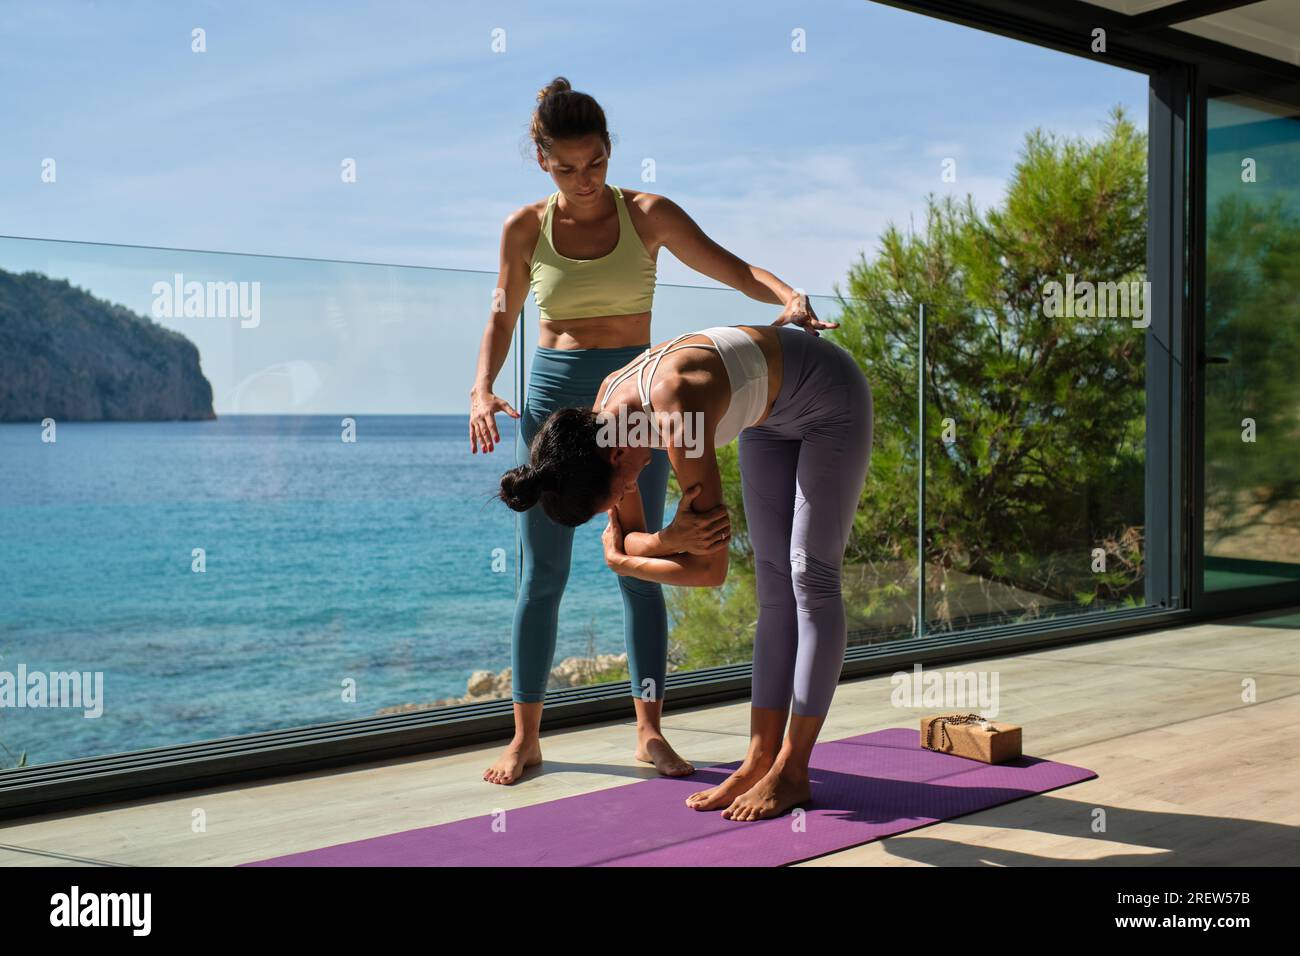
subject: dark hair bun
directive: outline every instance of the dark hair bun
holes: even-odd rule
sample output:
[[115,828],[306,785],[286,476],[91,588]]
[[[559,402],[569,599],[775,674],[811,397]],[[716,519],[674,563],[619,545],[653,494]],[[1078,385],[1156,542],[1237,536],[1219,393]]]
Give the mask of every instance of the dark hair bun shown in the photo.
[[544,491],[553,490],[554,484],[552,476],[545,472],[535,468],[529,463],[510,470],[503,474],[501,481],[500,498],[513,510],[521,512],[526,511],[536,504]]
[[576,527],[590,520],[609,499],[614,470],[610,457],[600,445],[601,417],[589,407],[562,407],[551,413],[530,441],[528,463],[509,470],[502,475],[496,496],[515,511],[527,511],[539,502],[548,518],[560,525]]
[[598,103],[590,94],[573,89],[568,79],[562,76],[557,76],[537,92],[537,103],[530,125],[530,136],[539,150],[545,155],[550,155],[554,141],[578,139],[593,134],[599,137],[608,152],[612,147],[604,112]]
[[561,76],[554,79],[546,86],[539,90],[537,97],[539,103],[544,100],[547,96],[557,93],[569,91],[572,89],[570,82],[565,78]]

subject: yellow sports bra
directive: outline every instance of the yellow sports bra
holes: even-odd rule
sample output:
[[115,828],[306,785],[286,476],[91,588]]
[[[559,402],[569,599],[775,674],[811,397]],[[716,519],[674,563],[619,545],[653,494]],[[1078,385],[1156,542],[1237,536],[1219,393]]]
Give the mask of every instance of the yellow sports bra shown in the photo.
[[552,240],[552,219],[558,191],[548,198],[539,236],[533,252],[530,273],[534,297],[542,319],[563,320],[598,316],[627,315],[648,312],[652,307],[657,265],[634,229],[620,187],[607,184],[614,193],[619,223],[619,242],[610,254],[594,259],[571,259],[556,253]]

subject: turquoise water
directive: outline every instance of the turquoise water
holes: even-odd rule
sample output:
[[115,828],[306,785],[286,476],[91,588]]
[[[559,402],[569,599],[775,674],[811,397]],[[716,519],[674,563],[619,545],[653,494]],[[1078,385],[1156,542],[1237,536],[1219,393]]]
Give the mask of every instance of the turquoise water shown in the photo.
[[[513,423],[502,417],[504,450],[472,456],[464,416],[358,416],[355,443],[341,441],[341,416],[230,416],[210,423],[59,423],[55,443],[43,443],[39,424],[0,426],[0,672],[101,671],[104,676],[104,714],[92,719],[73,709],[0,709],[0,741],[37,763],[367,716],[382,707],[460,695],[472,670],[508,668],[516,578],[515,514],[491,497],[502,471],[513,465]],[[572,573],[562,608],[556,659],[589,652],[588,631],[594,626],[597,652],[622,652],[622,606],[615,576],[603,565],[599,521],[578,529]],[[205,549],[206,571],[192,571],[194,548]],[[356,681],[356,702],[342,700],[342,683]]]

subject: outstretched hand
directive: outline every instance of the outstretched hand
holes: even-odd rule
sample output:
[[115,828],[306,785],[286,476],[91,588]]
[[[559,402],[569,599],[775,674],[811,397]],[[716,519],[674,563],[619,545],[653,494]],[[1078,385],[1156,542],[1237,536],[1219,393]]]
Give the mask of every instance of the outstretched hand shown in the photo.
[[480,446],[484,453],[492,452],[501,439],[495,417],[496,413],[503,412],[513,418],[520,419],[520,414],[505,400],[490,392],[480,392],[476,391],[471,393],[471,403],[469,425],[469,434],[472,453],[478,453]]
[[798,325],[815,336],[819,336],[819,330],[837,328],[840,324],[836,322],[826,322],[817,318],[806,294],[797,291],[787,304],[784,310],[772,325]]

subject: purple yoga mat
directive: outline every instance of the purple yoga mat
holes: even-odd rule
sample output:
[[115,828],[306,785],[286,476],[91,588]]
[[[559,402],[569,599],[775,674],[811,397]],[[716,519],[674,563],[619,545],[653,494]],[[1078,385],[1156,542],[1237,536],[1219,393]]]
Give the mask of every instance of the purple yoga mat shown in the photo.
[[[801,818],[790,814],[754,822],[735,822],[722,818],[719,811],[696,811],[684,805],[687,795],[722,782],[740,762],[704,768],[685,778],[662,777],[505,811],[502,824],[491,814],[243,864],[253,866],[775,866],[801,861],[1097,777],[1089,769],[1028,757],[996,766],[922,749],[917,729],[894,728],[815,745],[810,767],[812,795]],[[484,783],[483,806],[492,808],[494,796]]]

